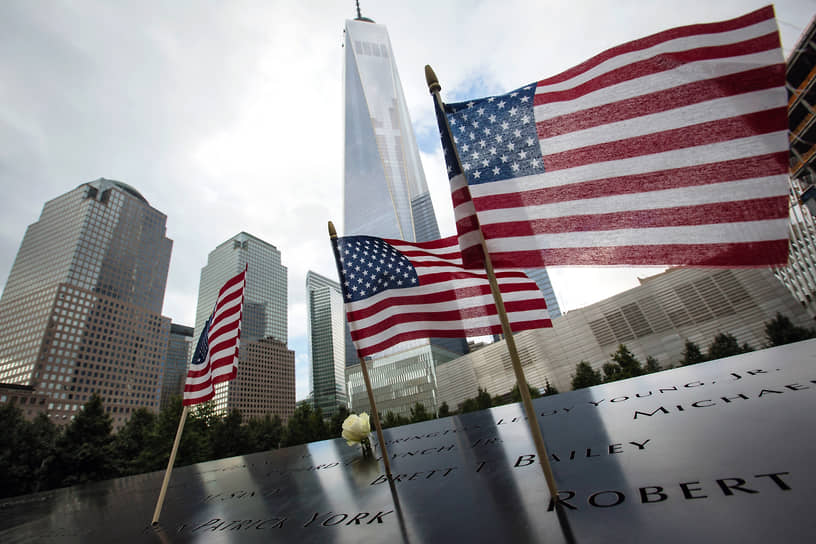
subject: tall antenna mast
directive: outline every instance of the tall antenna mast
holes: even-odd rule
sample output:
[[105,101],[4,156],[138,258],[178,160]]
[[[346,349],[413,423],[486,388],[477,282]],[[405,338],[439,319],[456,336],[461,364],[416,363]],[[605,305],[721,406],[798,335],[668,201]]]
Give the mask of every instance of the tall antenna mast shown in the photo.
[[365,17],[362,16],[360,7],[359,0],[355,0],[356,6],[357,16],[355,20],[364,22],[368,22],[375,23],[372,19]]

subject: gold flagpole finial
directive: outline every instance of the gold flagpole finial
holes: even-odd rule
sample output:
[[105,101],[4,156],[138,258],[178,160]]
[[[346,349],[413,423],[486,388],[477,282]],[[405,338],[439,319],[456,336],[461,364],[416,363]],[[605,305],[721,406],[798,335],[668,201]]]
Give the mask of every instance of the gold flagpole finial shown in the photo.
[[328,221],[328,229],[330,237],[331,238],[333,239],[337,237],[337,234],[334,226],[332,222],[333,221]]
[[430,65],[425,65],[425,76],[428,87],[431,94],[436,93],[441,91],[441,86],[435,73]]

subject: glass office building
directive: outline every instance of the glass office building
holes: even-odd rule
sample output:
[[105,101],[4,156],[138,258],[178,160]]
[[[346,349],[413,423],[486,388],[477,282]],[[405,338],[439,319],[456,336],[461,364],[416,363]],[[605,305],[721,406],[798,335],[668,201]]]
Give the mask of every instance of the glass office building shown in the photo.
[[439,231],[388,34],[385,26],[361,19],[346,21],[344,51],[345,158],[344,165],[344,235],[366,234],[412,241],[425,241],[439,238]]
[[312,395],[315,408],[320,408],[324,416],[328,417],[334,415],[340,405],[347,406],[345,382],[346,378],[345,333],[345,313],[341,290],[338,283],[309,270],[306,279],[307,326],[310,369],[309,376]]
[[179,396],[183,394],[187,371],[187,367],[192,358],[193,327],[185,326],[171,323],[167,353],[164,363],[160,405],[160,409],[164,409],[170,402],[174,396]]
[[[208,256],[207,264],[201,270],[194,336],[197,341],[204,326],[214,307],[220,288],[229,280],[247,267],[239,356],[239,377],[242,371],[241,366],[248,351],[243,348],[249,344],[265,338],[271,338],[286,345],[288,341],[287,334],[287,268],[282,265],[280,251],[274,246],[245,232],[241,232],[217,246]],[[232,408],[228,404],[228,390],[232,381],[216,385],[215,409],[221,413]]]
[[172,243],[165,235],[166,215],[152,207],[135,188],[121,182],[99,178],[45,203],[39,220],[28,227],[0,300],[0,382],[33,386],[36,411],[22,406],[24,413],[46,412],[57,422],[69,421],[94,392],[100,395],[117,428],[140,406],[156,412],[159,408],[163,368],[170,328],[170,319],[161,316]]
[[[345,160],[344,165],[344,235],[362,234],[412,241],[427,241],[441,238],[388,34],[386,27],[362,17],[346,21],[344,51]],[[436,409],[435,394],[436,380],[433,366],[467,351],[466,339],[421,340],[403,343],[377,356],[378,360],[373,363],[384,387],[388,388],[387,381],[394,380],[389,408],[402,414],[420,397],[430,411]],[[347,333],[346,345],[348,400],[357,411],[361,401],[353,378],[359,370],[359,361]],[[418,397],[412,392],[414,386],[402,387],[403,377],[410,374],[427,385],[420,388],[427,392]]]

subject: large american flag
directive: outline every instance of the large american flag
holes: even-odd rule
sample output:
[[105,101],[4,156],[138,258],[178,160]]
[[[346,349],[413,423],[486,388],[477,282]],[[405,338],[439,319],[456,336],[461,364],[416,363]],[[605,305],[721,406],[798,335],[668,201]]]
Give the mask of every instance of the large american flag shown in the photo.
[[[555,265],[677,265],[733,267],[779,265],[787,263],[787,194],[788,152],[785,68],[773,8],[769,6],[733,20],[676,28],[610,49],[569,70],[504,95],[445,105],[444,115],[437,107],[461,246],[466,267],[482,267],[478,226],[482,229],[494,267],[528,268]],[[459,168],[445,123],[449,126],[464,173]]]
[[[467,270],[463,268],[456,236],[434,241],[413,243],[367,236],[348,236],[334,239],[334,249],[351,335],[360,357],[373,355],[402,342],[422,338],[449,338],[498,334],[502,332],[486,273],[482,270]],[[520,270],[506,270],[496,275],[513,332],[552,326],[543,295],[535,283]]]
[[183,400],[183,405],[192,405],[207,401],[214,397],[214,384],[234,379],[237,373],[240,332],[246,275],[246,267],[243,272],[227,281],[220,291],[213,311],[201,333],[186,379]]

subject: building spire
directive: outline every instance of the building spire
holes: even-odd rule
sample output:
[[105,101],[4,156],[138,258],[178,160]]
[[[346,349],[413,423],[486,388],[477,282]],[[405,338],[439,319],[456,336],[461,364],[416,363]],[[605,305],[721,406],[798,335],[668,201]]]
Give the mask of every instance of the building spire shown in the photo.
[[374,23],[372,19],[365,17],[362,16],[359,1],[360,0],[356,0],[356,4],[357,16],[355,19],[357,21],[369,22]]

